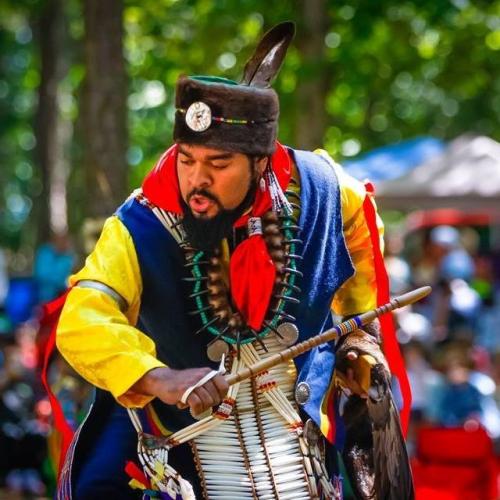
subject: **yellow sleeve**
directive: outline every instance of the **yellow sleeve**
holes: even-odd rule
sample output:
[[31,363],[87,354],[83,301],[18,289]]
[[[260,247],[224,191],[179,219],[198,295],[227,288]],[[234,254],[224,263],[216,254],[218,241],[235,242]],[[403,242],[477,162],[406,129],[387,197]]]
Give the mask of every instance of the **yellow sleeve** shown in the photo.
[[74,285],[83,280],[91,280],[100,282],[111,288],[126,300],[127,310],[122,313],[117,302],[107,293],[91,288],[74,287],[69,293],[59,320],[56,339],[58,349],[74,369],[93,385],[111,392],[118,402],[127,407],[141,407],[151,401],[152,397],[131,392],[129,388],[151,369],[165,365],[156,358],[155,344],[151,339],[133,326],[137,320],[142,290],[142,282],[135,248],[130,234],[118,218],[113,216],[107,220],[94,250],[88,257],[82,270],[70,277],[70,285]]
[[[365,217],[363,206],[366,195],[366,190],[363,184],[349,175],[329,157],[329,161],[334,167],[339,181],[343,227],[345,242],[354,267],[354,275],[342,285],[335,295],[332,304],[333,311],[340,316],[346,316],[360,313],[376,307],[377,303],[377,287],[372,245],[368,226]],[[384,228],[383,223],[377,213],[377,226],[379,234],[379,242],[383,253],[383,238]],[[328,154],[323,151],[318,152],[323,156]],[[371,202],[375,203],[372,197]]]

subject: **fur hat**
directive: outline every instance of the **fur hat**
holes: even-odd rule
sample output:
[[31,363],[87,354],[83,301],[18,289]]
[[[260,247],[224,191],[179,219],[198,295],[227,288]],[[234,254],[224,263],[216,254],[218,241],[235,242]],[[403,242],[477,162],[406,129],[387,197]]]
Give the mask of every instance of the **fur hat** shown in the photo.
[[266,33],[245,67],[241,83],[222,78],[205,76],[179,77],[176,88],[176,110],[174,130],[174,139],[176,143],[198,144],[224,150],[254,155],[270,155],[274,152],[278,126],[279,102],[277,94],[270,86],[282,63],[295,31],[294,23],[286,22],[276,26]]

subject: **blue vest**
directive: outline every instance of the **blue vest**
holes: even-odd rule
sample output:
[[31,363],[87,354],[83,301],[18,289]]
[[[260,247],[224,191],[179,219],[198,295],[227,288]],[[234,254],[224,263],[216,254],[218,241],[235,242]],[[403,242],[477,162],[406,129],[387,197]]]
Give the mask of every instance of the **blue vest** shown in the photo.
[[[194,307],[188,296],[192,289],[181,280],[189,275],[184,266],[184,254],[178,244],[150,210],[133,199],[129,200],[118,209],[117,214],[130,233],[137,253],[143,284],[138,328],[153,339],[156,345],[158,358],[171,368],[180,369],[215,365],[207,358],[206,346],[213,337],[208,331],[197,335],[193,333],[200,328],[199,319],[188,314]],[[297,318],[296,324],[300,333],[300,340],[304,340],[319,333],[331,325],[330,307],[334,293],[354,272],[343,236],[339,185],[333,167],[321,156],[308,152],[291,150],[300,176],[301,213],[299,223],[303,243],[299,253],[304,257],[298,268],[304,274],[299,284],[302,291],[297,297],[301,303],[285,310]],[[312,394],[303,409],[319,424],[319,409],[321,401],[330,381],[334,365],[334,355],[331,345],[323,345],[295,360],[299,372],[298,380],[308,382]],[[173,432],[194,422],[189,412],[154,400],[153,405],[165,427]]]

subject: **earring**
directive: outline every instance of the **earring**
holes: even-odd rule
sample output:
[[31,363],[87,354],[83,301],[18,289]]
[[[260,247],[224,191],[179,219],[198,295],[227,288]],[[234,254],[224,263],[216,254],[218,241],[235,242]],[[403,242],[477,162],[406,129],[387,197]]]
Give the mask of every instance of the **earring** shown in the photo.
[[261,177],[259,183],[259,187],[262,192],[265,192],[266,188],[266,182],[264,178],[265,177]]

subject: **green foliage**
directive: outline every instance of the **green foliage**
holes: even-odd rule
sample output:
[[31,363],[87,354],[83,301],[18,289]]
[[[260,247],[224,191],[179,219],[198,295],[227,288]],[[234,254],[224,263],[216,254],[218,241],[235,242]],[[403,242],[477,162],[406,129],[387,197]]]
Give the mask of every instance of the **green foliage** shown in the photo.
[[[293,146],[296,116],[310,117],[307,109],[297,110],[297,87],[307,79],[327,73],[330,82],[324,101],[329,116],[322,144],[338,159],[405,138],[426,134],[448,139],[465,132],[477,132],[500,139],[500,0],[378,0],[327,1],[322,20],[328,27],[323,54],[312,60],[306,58],[296,44],[292,46],[275,86],[281,98],[280,140]],[[263,30],[284,19],[296,20],[300,37],[305,10],[313,1],[214,0],[124,0],[125,52],[130,80],[128,101],[130,140],[128,155],[131,187],[135,187],[171,142],[174,108],[174,86],[179,74],[209,74],[238,79],[244,65]],[[33,153],[34,141],[32,121],[39,75],[37,48],[33,41],[31,25],[43,0],[10,0],[0,6],[0,114],[0,243],[16,244],[30,207],[40,185]],[[71,67],[64,83],[67,117],[76,124],[71,163],[77,167],[80,159],[78,116],[79,87],[85,71],[80,62],[80,45],[84,34],[80,1],[69,1],[66,8],[73,41]],[[76,169],[73,175],[73,193],[77,199],[83,183],[83,175]],[[82,218],[76,202],[70,205],[75,224]]]
[[[325,40],[329,46],[329,71],[335,71],[335,81],[326,101],[334,125],[326,131],[326,145],[332,152],[349,155],[360,148],[366,150],[378,145],[421,134],[428,134],[447,139],[465,132],[477,132],[499,138],[500,101],[497,94],[500,83],[498,43],[497,39],[500,35],[500,2],[470,2],[466,0],[410,2],[350,2],[348,7],[331,8],[332,30]],[[344,138],[351,138],[360,145],[345,143]]]
[[2,47],[0,61],[0,241],[14,247],[20,244],[20,231],[26,221],[32,206],[32,197],[38,193],[40,185],[36,176],[33,154],[36,143],[32,127],[33,110],[35,103],[35,94],[39,81],[39,71],[36,65],[32,40],[32,31],[27,13],[34,2],[22,1],[20,2],[6,2],[0,5],[0,46]]

